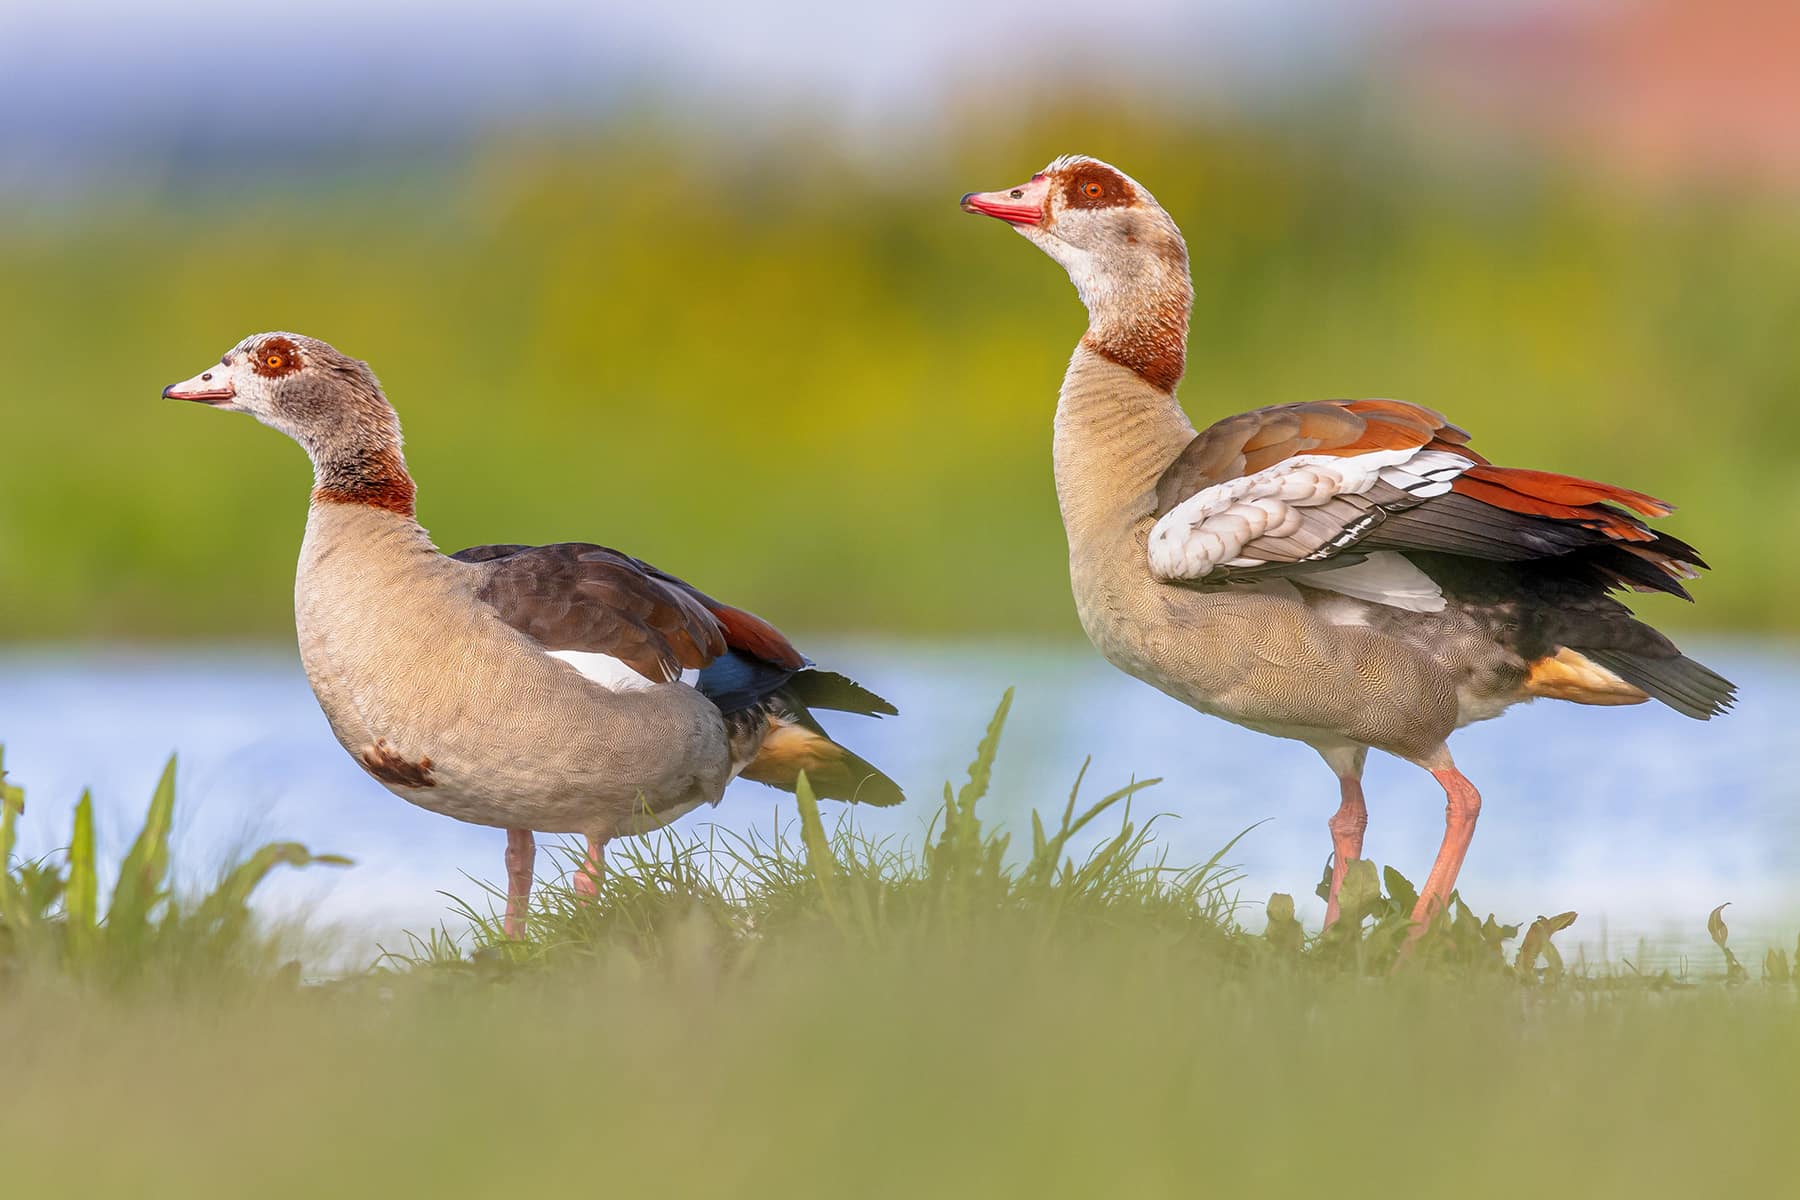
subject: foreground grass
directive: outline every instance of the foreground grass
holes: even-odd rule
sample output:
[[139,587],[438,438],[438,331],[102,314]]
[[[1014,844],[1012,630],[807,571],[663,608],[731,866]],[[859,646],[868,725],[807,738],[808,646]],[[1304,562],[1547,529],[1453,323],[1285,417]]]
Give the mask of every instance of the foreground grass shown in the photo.
[[0,1059],[7,1194],[42,1195],[78,1179],[82,1193],[144,1196],[543,1195],[646,1189],[657,1195],[1369,1195],[1719,1195],[1754,1186],[1779,1195],[1792,1178],[1793,1075],[1800,1039],[1791,999],[1758,992],[1529,1000],[1493,981],[1222,979],[1207,959],[1170,954],[1158,937],[1124,929],[1116,938],[1050,946],[848,948],[840,941],[796,942],[755,972],[723,972],[705,940],[649,971],[628,958],[497,987],[357,989],[263,997],[257,1004],[119,1005],[88,996],[14,998]]
[[[6,1194],[124,1194],[136,1196],[535,1195],[639,1190],[674,1196],[1159,1195],[1708,1195],[1791,1186],[1800,1030],[1791,983],[1685,986],[1555,972],[1536,949],[1525,963],[1494,921],[1447,921],[1408,970],[1388,971],[1404,880],[1359,874],[1356,931],[1309,940],[1273,900],[1264,933],[1239,923],[1224,862],[1171,870],[1127,807],[1145,784],[1097,799],[1014,848],[978,820],[1004,709],[923,849],[860,842],[848,826],[829,833],[804,797],[798,842],[705,843],[615,868],[594,908],[547,888],[524,943],[502,943],[479,921],[460,943],[439,932],[365,975],[299,987],[243,958],[239,986],[99,988],[39,963],[0,987],[0,1185]],[[1092,853],[1070,854],[1086,820],[1113,831]]]

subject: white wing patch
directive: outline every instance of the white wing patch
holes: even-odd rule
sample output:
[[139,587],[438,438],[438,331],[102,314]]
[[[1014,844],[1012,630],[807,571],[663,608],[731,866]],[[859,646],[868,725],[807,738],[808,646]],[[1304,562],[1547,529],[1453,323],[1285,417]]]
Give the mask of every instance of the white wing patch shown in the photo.
[[[589,680],[612,692],[627,692],[645,690],[664,685],[645,677],[619,658],[601,653],[569,650],[548,651],[550,656],[564,661]],[[678,682],[692,687],[696,682],[699,672],[693,669],[681,670],[677,677],[665,682]]]
[[1445,609],[1446,603],[1439,585],[1400,553],[1383,551],[1370,554],[1363,561],[1327,570],[1314,571],[1300,577],[1299,581],[1309,587],[1335,592],[1346,596],[1412,612],[1437,612]]
[[[1186,499],[1155,523],[1149,538],[1148,555],[1152,574],[1163,580],[1201,580],[1222,565],[1249,567],[1264,565],[1264,560],[1244,555],[1245,546],[1261,537],[1285,537],[1300,531],[1303,509],[1323,504],[1339,496],[1364,494],[1379,481],[1423,499],[1449,492],[1457,476],[1474,465],[1470,460],[1448,452],[1411,448],[1375,451],[1353,456],[1295,455],[1264,470],[1209,487]],[[1336,542],[1327,544],[1327,551],[1342,548]]]

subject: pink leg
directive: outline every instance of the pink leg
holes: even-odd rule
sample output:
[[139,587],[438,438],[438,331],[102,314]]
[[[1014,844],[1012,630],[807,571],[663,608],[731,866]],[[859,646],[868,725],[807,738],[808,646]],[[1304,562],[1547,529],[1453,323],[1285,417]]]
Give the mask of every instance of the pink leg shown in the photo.
[[505,860],[508,876],[508,894],[504,930],[507,937],[517,939],[523,936],[533,878],[533,869],[535,857],[535,840],[531,830],[509,829]]
[[1339,918],[1339,893],[1351,861],[1361,857],[1363,837],[1367,824],[1367,812],[1359,776],[1340,776],[1341,806],[1328,823],[1333,841],[1333,861],[1324,927],[1330,928]]
[[1481,805],[1480,795],[1472,783],[1452,765],[1432,771],[1447,794],[1446,832],[1439,852],[1414,909],[1409,943],[1422,935],[1433,915],[1446,906],[1471,842]]
[[590,901],[598,894],[600,879],[604,871],[604,848],[608,838],[595,834],[589,834],[586,840],[587,850],[582,864],[577,873],[573,883],[574,889],[578,895]]

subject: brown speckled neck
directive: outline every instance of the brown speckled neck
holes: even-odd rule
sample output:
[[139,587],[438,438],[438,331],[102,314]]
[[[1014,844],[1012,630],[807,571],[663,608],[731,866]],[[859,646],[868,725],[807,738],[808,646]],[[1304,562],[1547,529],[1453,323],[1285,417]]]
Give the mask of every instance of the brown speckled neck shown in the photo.
[[372,451],[347,453],[318,463],[312,498],[314,503],[358,504],[386,510],[408,518],[415,517],[416,489],[397,446],[386,445]]
[[1094,353],[1134,372],[1147,383],[1162,392],[1173,393],[1185,370],[1185,319],[1178,327],[1160,321],[1097,333],[1092,329],[1082,338],[1082,344]]
[[1129,286],[1109,295],[1107,303],[1091,312],[1090,326],[1081,343],[1094,353],[1127,368],[1159,391],[1172,393],[1184,373],[1192,294],[1185,248],[1178,239],[1154,237],[1147,240],[1156,253],[1145,257],[1150,265]]

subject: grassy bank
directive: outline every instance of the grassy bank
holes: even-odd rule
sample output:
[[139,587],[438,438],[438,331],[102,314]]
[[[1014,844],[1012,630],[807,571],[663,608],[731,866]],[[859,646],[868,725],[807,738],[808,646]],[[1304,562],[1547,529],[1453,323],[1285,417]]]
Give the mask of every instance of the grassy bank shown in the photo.
[[726,974],[699,940],[689,956],[646,967],[633,960],[498,985],[134,1004],[42,993],[8,999],[0,1138],[9,1193],[158,1196],[535,1195],[630,1189],[664,1195],[1060,1196],[1225,1195],[1685,1196],[1783,1190],[1792,1180],[1793,1074],[1800,1038],[1791,994],[1725,993],[1524,996],[1506,980],[1237,978],[1127,928],[1107,938],[1034,949],[1015,943],[867,949],[798,943],[752,972]]
[[798,129],[743,147],[631,124],[571,137],[518,133],[403,171],[233,178],[112,198],[56,220],[0,223],[0,346],[11,391],[0,480],[0,545],[13,565],[0,589],[0,635],[8,638],[284,635],[307,473],[296,448],[248,421],[159,401],[157,392],[257,329],[299,328],[373,361],[404,416],[426,524],[447,548],[487,541],[595,540],[617,544],[795,627],[829,631],[1074,633],[1049,470],[1049,419],[1061,370],[1083,324],[1077,299],[1054,265],[1002,229],[955,211],[960,192],[1018,181],[1057,152],[1081,149],[1115,160],[1151,187],[1188,232],[1198,296],[1185,404],[1200,423],[1256,405],[1339,395],[1391,395],[1443,408],[1497,461],[1609,478],[1682,504],[1669,527],[1698,545],[1718,570],[1699,585],[1700,606],[1643,602],[1656,619],[1722,628],[1794,630],[1800,560],[1768,553],[1763,531],[1800,519],[1800,487],[1789,469],[1800,361],[1792,347],[1800,232],[1788,209],[1747,196],[1636,196],[1529,162],[1468,170],[1331,120],[1242,127],[1064,97],[1004,135],[957,134],[870,172]]
[[[618,857],[595,907],[544,887],[524,942],[505,943],[480,921],[455,943],[428,935],[369,973],[307,985],[271,964],[261,941],[212,941],[209,972],[85,973],[77,959],[39,952],[0,977],[0,1175],[10,1196],[69,1191],[140,1196],[525,1195],[629,1189],[663,1195],[1051,1196],[1282,1195],[1705,1195],[1784,1188],[1792,1179],[1793,1070],[1800,1061],[1800,1023],[1786,961],[1702,981],[1561,968],[1547,922],[1528,932],[1458,910],[1396,971],[1406,881],[1359,870],[1346,903],[1356,921],[1322,937],[1299,929],[1278,896],[1253,915],[1236,908],[1228,854],[1191,868],[1160,861],[1137,787],[1068,803],[1063,816],[1008,839],[979,816],[1000,733],[999,717],[923,846],[872,844],[824,825],[804,795],[792,839],[692,845],[658,857]],[[1067,853],[1080,833],[1109,832],[1091,855]],[[75,913],[50,907],[66,938]]]

